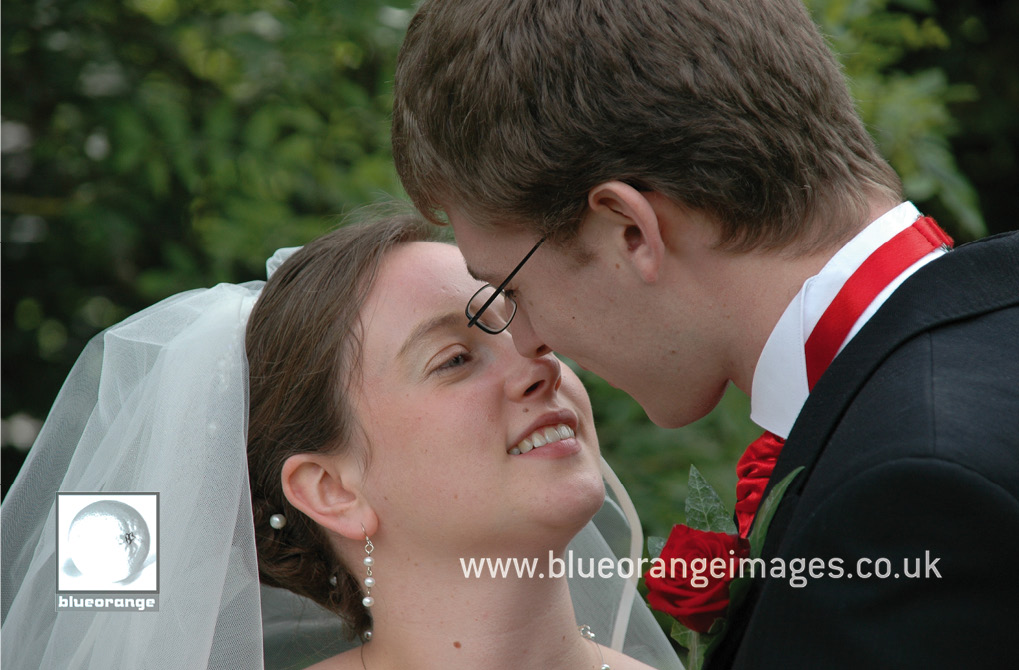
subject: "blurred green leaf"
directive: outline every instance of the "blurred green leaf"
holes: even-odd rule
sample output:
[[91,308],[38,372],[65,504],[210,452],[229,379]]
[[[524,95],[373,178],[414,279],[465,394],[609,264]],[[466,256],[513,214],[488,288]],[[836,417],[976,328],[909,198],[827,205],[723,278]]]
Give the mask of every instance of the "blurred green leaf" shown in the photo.
[[731,513],[726,508],[713,488],[707,482],[694,465],[691,465],[689,476],[689,490],[685,506],[687,525],[693,529],[731,534],[736,534],[736,529]]
[[930,16],[917,15],[934,13],[935,8],[932,0],[901,0],[891,3],[885,0],[805,0],[807,5],[843,64],[861,115],[876,140],[880,150],[902,178],[906,197],[916,201],[933,201],[944,207],[957,220],[947,224],[950,229],[960,228],[969,240],[985,235],[987,230],[974,189],[955,163],[947,140],[957,132],[948,107],[951,103],[974,99],[975,91],[972,87],[949,84],[942,70],[936,69],[907,73],[895,68],[910,53],[950,47],[951,43],[943,28]]
[[[391,159],[388,131],[395,57],[412,2],[369,0],[292,3],[243,0],[67,0],[63,2],[5,5],[2,38],[3,193],[4,351],[3,404],[5,412],[44,416],[67,370],[88,339],[114,315],[127,315],[165,296],[187,288],[263,277],[265,258],[278,247],[302,243],[330,229],[347,213],[384,193],[401,194]],[[45,315],[25,331],[13,326],[15,307],[26,299]],[[11,132],[23,138],[16,152],[6,150]],[[36,233],[12,237],[9,231],[30,229]]]
[[657,536],[649,536],[647,542],[649,556],[651,559],[658,558],[661,554],[667,541],[666,538]]

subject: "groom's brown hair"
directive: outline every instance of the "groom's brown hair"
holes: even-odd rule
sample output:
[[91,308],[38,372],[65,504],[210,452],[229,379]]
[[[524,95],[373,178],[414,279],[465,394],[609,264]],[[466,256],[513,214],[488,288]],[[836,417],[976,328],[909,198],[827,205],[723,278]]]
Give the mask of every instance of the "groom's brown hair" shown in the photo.
[[443,206],[453,206],[479,225],[516,225],[563,242],[573,238],[587,208],[587,192],[599,183],[617,179],[709,214],[720,226],[723,242],[736,249],[797,243],[804,247],[842,239],[867,217],[867,199],[899,202],[900,180],[880,155],[854,109],[840,66],[799,0],[426,0],[413,18],[400,54],[395,83],[393,150],[398,172],[411,199],[433,221],[441,220]]

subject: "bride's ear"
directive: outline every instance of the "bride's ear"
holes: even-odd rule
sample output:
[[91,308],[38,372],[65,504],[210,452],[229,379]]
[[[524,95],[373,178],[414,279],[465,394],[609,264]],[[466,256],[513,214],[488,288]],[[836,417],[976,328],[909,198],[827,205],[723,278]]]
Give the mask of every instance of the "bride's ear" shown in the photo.
[[303,453],[288,457],[282,469],[282,486],[284,494],[291,504],[321,526],[346,538],[359,540],[376,532],[378,520],[374,510],[361,493],[363,470],[354,457],[340,458],[333,454]]

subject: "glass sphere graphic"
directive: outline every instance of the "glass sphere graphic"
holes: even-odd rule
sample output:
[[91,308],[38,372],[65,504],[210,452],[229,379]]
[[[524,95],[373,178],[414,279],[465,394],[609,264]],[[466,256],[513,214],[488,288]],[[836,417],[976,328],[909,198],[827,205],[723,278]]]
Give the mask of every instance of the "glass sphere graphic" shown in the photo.
[[135,575],[142,569],[148,555],[151,540],[148,527],[143,517],[136,509],[125,503],[113,500],[99,500],[82,508],[70,523],[67,541],[68,555],[82,574],[94,579],[112,583],[122,581]]

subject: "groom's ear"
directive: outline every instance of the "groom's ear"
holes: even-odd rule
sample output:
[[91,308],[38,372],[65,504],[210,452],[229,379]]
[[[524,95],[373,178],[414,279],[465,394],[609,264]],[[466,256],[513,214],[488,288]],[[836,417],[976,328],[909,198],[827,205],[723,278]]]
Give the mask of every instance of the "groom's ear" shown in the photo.
[[316,453],[302,453],[289,457],[284,463],[281,476],[284,495],[292,505],[324,528],[346,538],[358,540],[375,533],[378,526],[378,520],[374,510],[364,497],[361,491],[364,469],[355,457]]
[[614,248],[615,253],[630,264],[642,281],[653,284],[658,280],[666,254],[662,223],[655,208],[644,192],[620,181],[609,181],[596,186],[588,192],[589,213],[586,221],[588,225],[596,223],[600,234],[608,234],[608,241]]

